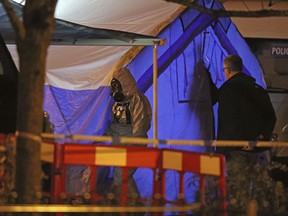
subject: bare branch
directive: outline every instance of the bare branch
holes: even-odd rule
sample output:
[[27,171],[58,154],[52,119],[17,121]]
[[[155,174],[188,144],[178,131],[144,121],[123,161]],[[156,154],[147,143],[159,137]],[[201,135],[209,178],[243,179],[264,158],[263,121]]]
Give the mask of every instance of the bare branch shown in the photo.
[[13,27],[14,27],[15,31],[15,32],[20,40],[24,39],[25,33],[25,29],[23,24],[18,17],[17,17],[15,12],[8,0],[0,0],[5,9]]
[[258,18],[263,17],[284,17],[288,16],[288,11],[286,10],[268,10],[248,11],[235,11],[217,10],[213,10],[205,8],[196,4],[192,1],[186,0],[166,0],[167,2],[171,2],[181,4],[201,12],[217,17],[247,17],[245,18],[252,17]]

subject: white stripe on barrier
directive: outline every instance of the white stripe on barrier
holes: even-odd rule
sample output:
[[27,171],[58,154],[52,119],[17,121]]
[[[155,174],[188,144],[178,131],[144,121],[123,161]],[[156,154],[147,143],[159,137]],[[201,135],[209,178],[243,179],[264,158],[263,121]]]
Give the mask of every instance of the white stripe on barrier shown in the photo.
[[181,152],[177,152],[165,151],[164,149],[163,154],[163,168],[166,169],[170,169],[177,170],[181,171],[182,169],[182,157],[183,157]]
[[54,162],[54,144],[51,144],[42,142],[41,145],[41,160],[44,161],[52,163]]
[[201,155],[200,158],[200,173],[205,174],[211,175],[215,175],[220,176],[221,171],[220,162],[220,158],[218,157],[209,156],[205,155]]
[[127,151],[126,149],[109,147],[96,147],[95,164],[99,165],[110,166],[126,166],[127,164]]

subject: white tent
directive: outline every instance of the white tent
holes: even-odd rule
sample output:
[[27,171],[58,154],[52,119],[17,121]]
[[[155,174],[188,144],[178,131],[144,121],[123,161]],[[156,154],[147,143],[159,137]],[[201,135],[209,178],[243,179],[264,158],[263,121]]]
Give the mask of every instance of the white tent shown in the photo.
[[[55,17],[67,21],[78,24],[95,28],[111,29],[121,31],[153,36],[157,35],[161,29],[171,22],[183,9],[181,5],[166,2],[162,0],[147,1],[143,0],[139,0],[135,1],[131,0],[117,1],[109,0],[105,1],[93,0],[82,1],[72,0],[66,1],[60,0],[57,5]],[[94,89],[98,87],[108,75],[110,78],[111,72],[119,60],[131,47],[127,47],[121,46],[117,47],[113,46],[85,46],[65,45],[65,49],[60,46],[51,46],[49,50],[47,69],[47,84],[66,89]],[[17,61],[17,55],[14,46],[9,46],[13,57]],[[92,78],[96,76],[97,82]]]

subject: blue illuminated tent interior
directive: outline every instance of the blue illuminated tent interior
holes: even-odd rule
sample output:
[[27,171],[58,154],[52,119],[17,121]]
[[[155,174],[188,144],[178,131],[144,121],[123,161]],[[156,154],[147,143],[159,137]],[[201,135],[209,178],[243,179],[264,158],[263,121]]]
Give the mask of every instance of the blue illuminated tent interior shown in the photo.
[[[224,57],[230,54],[238,54],[243,58],[244,72],[254,77],[257,83],[265,87],[262,71],[258,61],[252,53],[230,18],[218,18],[187,8],[159,33],[156,38],[166,38],[165,46],[158,46],[158,138],[165,140],[171,139],[192,140],[212,140],[217,129],[214,125],[217,118],[217,105],[212,107],[210,99],[210,91],[207,76],[207,70],[216,84],[219,88],[225,80],[222,71]],[[55,133],[69,135],[73,134],[96,135],[102,135],[110,119],[110,107],[112,103],[110,96],[109,81],[95,89],[83,89],[77,88],[65,89],[48,82],[45,86],[45,95],[44,110],[48,112],[55,129]],[[151,105],[153,101],[153,47],[147,46],[124,67],[130,69],[137,82],[139,90],[149,98]],[[142,197],[148,197],[152,191],[149,179],[151,173],[145,169],[138,169],[134,176]],[[168,194],[172,200],[179,190],[176,185],[177,173],[172,171],[167,174]],[[215,10],[223,9],[222,4],[217,0],[194,0],[198,5]],[[186,175],[185,183],[187,194],[187,201],[194,202],[194,193],[188,193],[197,189],[192,185],[193,176]],[[162,148],[183,149],[190,151],[208,151],[204,147],[163,145]],[[149,132],[149,138],[153,138],[153,123]]]
[[[251,52],[245,41],[229,18],[216,18],[200,12],[191,9],[187,9],[179,16],[158,36],[161,38],[166,38],[166,45],[159,48],[158,68],[159,96],[159,108],[158,112],[160,124],[159,129],[159,138],[170,139],[213,139],[213,119],[211,107],[209,87],[207,77],[206,70],[208,70],[217,86],[220,87],[225,80],[222,70],[224,57],[230,54],[237,54],[242,56],[244,64],[244,72],[253,76],[260,85],[265,86],[262,75],[261,68],[258,61]],[[139,89],[147,95],[152,100],[152,81],[153,65],[149,64],[149,56],[152,52],[150,47],[146,47],[127,67],[132,71],[138,71],[134,74],[138,81]],[[215,10],[223,8],[218,1],[205,1],[196,1],[204,6]]]
[[[162,38],[166,38],[166,46],[159,48],[158,69],[159,70],[158,81],[159,88],[158,95],[158,113],[159,125],[158,134],[160,139],[176,139],[209,140],[214,139],[215,130],[214,123],[217,119],[217,104],[213,109],[211,105],[210,92],[206,71],[208,70],[217,86],[220,87],[225,80],[222,70],[223,66],[223,59],[230,54],[238,54],[243,58],[244,68],[244,72],[253,76],[260,85],[265,86],[262,75],[261,68],[258,61],[251,52],[245,41],[229,18],[216,18],[200,12],[191,9],[187,9],[179,16],[158,36]],[[145,92],[152,102],[152,72],[153,66],[148,63],[151,52],[151,48],[145,48],[127,67],[132,71],[137,71],[136,77],[138,81],[139,90]],[[219,1],[197,1],[198,4],[215,10],[223,8]],[[180,188],[175,188],[174,179],[176,173],[172,172],[168,174],[169,182],[169,192],[172,199],[175,193]],[[180,146],[163,146],[168,148],[183,149],[201,151],[206,151],[203,147]],[[136,176],[140,186],[145,185],[143,176],[137,173]],[[187,177],[187,181],[186,185],[192,185],[192,177]],[[144,186],[147,190],[150,186]]]

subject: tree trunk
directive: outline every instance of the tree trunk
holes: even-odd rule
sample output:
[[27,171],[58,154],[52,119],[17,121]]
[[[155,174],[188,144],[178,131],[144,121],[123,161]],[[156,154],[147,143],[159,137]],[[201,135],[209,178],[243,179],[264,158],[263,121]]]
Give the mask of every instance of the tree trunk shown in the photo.
[[40,198],[36,196],[36,193],[41,192],[40,177],[41,179],[40,144],[39,140],[42,130],[42,120],[43,90],[45,70],[45,62],[42,60],[46,58],[47,49],[42,45],[34,44],[32,40],[41,41],[41,35],[36,35],[32,38],[29,38],[19,46],[18,50],[20,58],[20,72],[19,79],[17,128],[19,135],[17,141],[16,175],[16,189],[20,203],[35,203]]
[[16,191],[18,195],[17,199],[17,203],[23,204],[32,203],[39,203],[42,189],[41,186],[41,170],[40,149],[43,115],[42,111],[43,107],[44,83],[45,79],[47,51],[51,38],[52,32],[54,28],[54,13],[57,0],[38,0],[36,1],[26,1],[23,16],[23,20],[25,31],[24,38],[17,38],[17,48],[20,62],[20,70],[18,88],[17,133],[18,131],[17,142],[16,173]]

